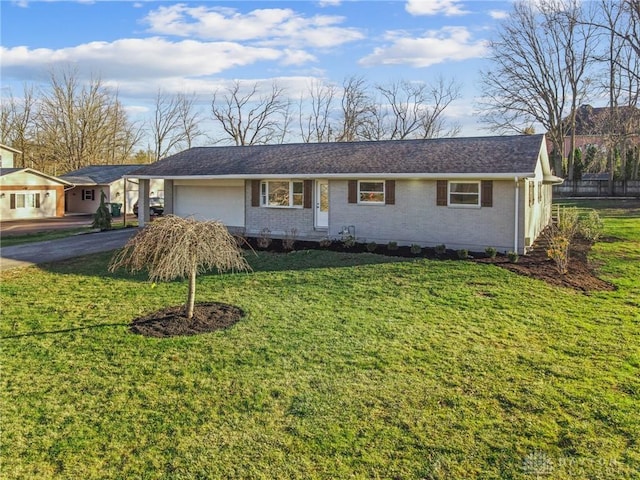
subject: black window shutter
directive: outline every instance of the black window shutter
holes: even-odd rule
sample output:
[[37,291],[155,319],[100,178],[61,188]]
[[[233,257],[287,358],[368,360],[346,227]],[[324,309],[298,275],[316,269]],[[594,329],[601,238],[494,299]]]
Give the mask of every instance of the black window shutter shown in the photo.
[[35,208],[40,208],[40,193],[36,193],[35,196]]
[[448,182],[445,180],[437,180],[437,206],[447,206],[448,202],[447,203],[447,198]]
[[251,183],[251,205],[252,207],[256,207],[260,206],[260,187],[261,183],[260,180],[252,180]]
[[312,180],[304,180],[303,189],[303,208],[312,208],[312,189],[313,184]]
[[385,183],[385,204],[390,205],[394,205],[395,203],[395,180],[387,180]]
[[15,209],[16,207],[16,194],[10,194],[10,209]]
[[493,205],[492,199],[493,195],[492,196],[493,188],[493,181],[481,181],[481,207],[492,207]]
[[348,203],[357,203],[357,180],[349,180],[348,183]]

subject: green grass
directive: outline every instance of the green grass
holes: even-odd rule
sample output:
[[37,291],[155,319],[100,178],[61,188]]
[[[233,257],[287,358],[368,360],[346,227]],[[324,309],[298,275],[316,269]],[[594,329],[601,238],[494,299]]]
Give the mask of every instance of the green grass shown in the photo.
[[80,227],[76,228],[55,230],[49,230],[36,233],[5,236],[0,237],[0,247],[6,247],[23,244],[37,242],[45,241],[63,238],[79,234],[88,233],[92,230],[90,227]]
[[597,245],[593,253],[604,278],[616,284],[619,290],[586,295],[513,274],[498,267],[463,261],[400,260],[374,255],[315,251],[249,256],[254,274],[205,275],[198,279],[198,300],[238,304],[248,315],[229,330],[191,337],[152,339],[130,334],[126,325],[136,316],[170,305],[180,304],[186,298],[186,282],[151,285],[141,276],[107,273],[108,254],[1,273],[0,376],[0,478],[23,479],[207,479],[228,478],[251,479],[390,479],[637,479],[640,463],[640,218],[611,216],[603,209],[608,240]]

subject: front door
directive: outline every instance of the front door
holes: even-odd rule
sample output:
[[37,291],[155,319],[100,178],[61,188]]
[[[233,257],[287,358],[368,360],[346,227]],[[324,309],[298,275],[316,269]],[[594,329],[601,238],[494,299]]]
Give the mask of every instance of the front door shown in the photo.
[[316,180],[316,227],[321,228],[328,228],[329,200],[329,191],[328,180]]

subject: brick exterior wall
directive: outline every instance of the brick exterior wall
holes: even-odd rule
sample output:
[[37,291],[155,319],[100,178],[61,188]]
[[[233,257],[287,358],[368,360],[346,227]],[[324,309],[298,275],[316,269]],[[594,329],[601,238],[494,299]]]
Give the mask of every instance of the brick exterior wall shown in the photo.
[[478,208],[459,208],[436,205],[436,181],[416,180],[396,180],[395,197],[395,205],[365,205],[348,203],[348,181],[334,180],[330,183],[329,236],[337,237],[344,226],[355,226],[356,241],[386,243],[392,240],[405,245],[416,243],[426,247],[445,243],[447,248],[457,249],[466,248],[470,250],[482,251],[490,245],[500,251],[511,251],[514,245],[514,181],[493,181],[493,206]]
[[[251,188],[251,181],[245,181],[245,233],[248,235],[258,235],[264,228],[268,228],[273,236],[282,236],[293,229],[297,229],[297,235],[299,238],[310,237],[316,238],[322,236],[322,232],[317,231],[314,227],[314,208],[288,208],[256,207],[252,206],[251,197],[252,193]],[[316,204],[312,201],[312,206]]]

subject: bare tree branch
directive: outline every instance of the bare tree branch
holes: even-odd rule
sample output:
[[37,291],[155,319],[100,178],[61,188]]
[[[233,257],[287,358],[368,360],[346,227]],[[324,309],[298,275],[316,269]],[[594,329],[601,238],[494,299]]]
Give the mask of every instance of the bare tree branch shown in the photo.
[[222,96],[218,91],[214,92],[212,104],[213,119],[218,122],[231,140],[237,145],[244,145],[267,144],[283,138],[286,134],[289,118],[289,100],[285,98],[285,91],[273,82],[270,94],[260,96],[258,90],[258,84],[254,84],[247,93],[242,94],[242,84],[237,80]]

